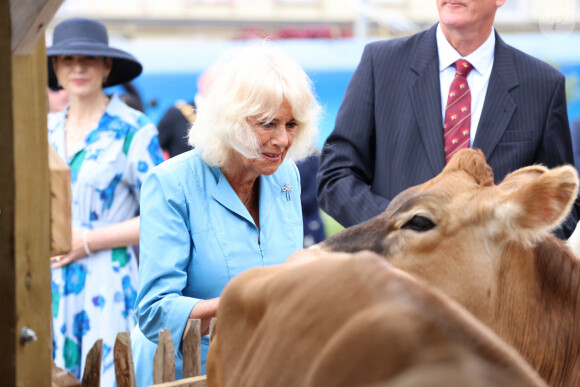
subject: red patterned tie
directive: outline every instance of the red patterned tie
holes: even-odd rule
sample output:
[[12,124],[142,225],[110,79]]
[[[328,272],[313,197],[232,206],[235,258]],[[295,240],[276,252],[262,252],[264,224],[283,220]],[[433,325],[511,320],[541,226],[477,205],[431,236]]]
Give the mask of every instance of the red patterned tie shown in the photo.
[[471,109],[471,94],[466,78],[473,67],[468,61],[461,59],[455,62],[456,72],[455,77],[451,84],[445,113],[444,128],[444,134],[445,156],[446,164],[461,149],[469,147],[470,139]]

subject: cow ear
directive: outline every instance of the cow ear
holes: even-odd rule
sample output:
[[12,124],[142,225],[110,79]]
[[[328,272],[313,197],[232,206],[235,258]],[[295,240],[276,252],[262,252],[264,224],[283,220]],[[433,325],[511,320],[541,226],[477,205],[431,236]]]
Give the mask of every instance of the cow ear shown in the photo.
[[549,169],[541,165],[533,165],[521,168],[507,175],[504,179],[498,186],[501,190],[507,193],[520,189],[533,181],[538,177],[543,174],[549,171]]
[[487,163],[484,153],[478,149],[467,148],[460,151],[455,155],[445,167],[444,172],[451,172],[457,170],[461,170],[471,175],[475,179],[476,183],[482,186],[492,186],[494,181],[494,176],[492,168]]
[[522,179],[526,182],[518,188],[507,190],[507,199],[503,204],[504,215],[510,218],[514,226],[531,231],[548,231],[557,227],[567,216],[578,194],[578,174],[573,166],[563,166],[542,172],[532,171]]

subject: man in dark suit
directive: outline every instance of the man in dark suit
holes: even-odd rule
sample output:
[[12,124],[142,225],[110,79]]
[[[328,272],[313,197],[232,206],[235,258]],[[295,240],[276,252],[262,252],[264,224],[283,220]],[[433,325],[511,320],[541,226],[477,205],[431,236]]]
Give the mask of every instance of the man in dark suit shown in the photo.
[[[455,62],[464,59],[474,67],[466,77],[471,93],[471,102],[466,104],[468,111],[465,146],[481,149],[494,171],[496,183],[502,180],[506,174],[523,166],[539,163],[551,168],[563,164],[574,164],[567,113],[564,76],[554,68],[505,44],[493,27],[496,11],[506,0],[466,0],[456,1],[436,0],[440,23],[427,30],[405,38],[370,43],[365,48],[359,65],[352,77],[336,119],[336,124],[323,149],[318,177],[318,197],[321,208],[345,227],[358,224],[384,211],[395,196],[406,188],[425,182],[440,173],[446,164],[443,123],[447,124],[446,110],[452,84],[456,75]],[[574,210],[558,235],[566,238],[574,229],[577,218]]]

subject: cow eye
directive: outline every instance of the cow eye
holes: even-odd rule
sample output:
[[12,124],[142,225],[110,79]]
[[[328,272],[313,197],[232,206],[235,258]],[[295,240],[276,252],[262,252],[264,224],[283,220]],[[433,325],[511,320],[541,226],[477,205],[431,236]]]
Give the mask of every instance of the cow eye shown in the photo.
[[422,232],[427,231],[435,227],[435,224],[429,219],[423,216],[415,215],[412,219],[402,226],[402,229],[409,229]]

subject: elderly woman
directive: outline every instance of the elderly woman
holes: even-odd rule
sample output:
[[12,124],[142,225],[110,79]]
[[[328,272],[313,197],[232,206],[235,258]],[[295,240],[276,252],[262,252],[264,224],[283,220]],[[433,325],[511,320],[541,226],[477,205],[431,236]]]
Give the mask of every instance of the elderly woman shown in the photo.
[[[152,381],[152,364],[159,331],[164,328],[170,328],[176,351],[176,375],[180,379],[182,371],[180,342],[188,319],[202,319],[202,336],[208,333],[210,319],[215,316],[221,291],[233,277],[250,268],[281,263],[303,245],[303,228],[300,199],[300,182],[298,170],[290,158],[300,158],[309,150],[316,131],[319,106],[313,94],[312,83],[300,66],[281,51],[265,45],[248,47],[237,55],[220,70],[190,132],[190,142],[196,149],[175,157],[154,169],[143,185],[141,221],[141,255],[137,301],[138,328],[133,331],[132,340],[138,385],[146,385]],[[209,343],[206,335],[202,340],[202,368]]]
[[141,183],[151,169],[162,161],[156,127],[144,114],[127,106],[117,95],[107,95],[102,88],[130,81],[141,73],[142,66],[131,54],[108,46],[107,30],[103,24],[93,19],[74,18],[60,22],[54,29],[53,45],[47,48],[49,79],[49,88],[66,90],[70,102],[64,109],[48,116],[48,140],[71,169],[72,219],[72,248],[69,253],[51,258],[52,270],[53,353],[57,365],[70,371],[78,378],[82,376],[87,353],[98,339],[103,339],[103,373],[101,378],[103,387],[112,385],[115,378],[112,349],[118,332],[131,330],[135,324],[134,304],[137,287],[137,261],[132,246],[139,242],[139,195]]

